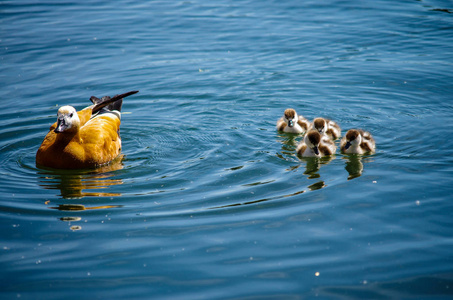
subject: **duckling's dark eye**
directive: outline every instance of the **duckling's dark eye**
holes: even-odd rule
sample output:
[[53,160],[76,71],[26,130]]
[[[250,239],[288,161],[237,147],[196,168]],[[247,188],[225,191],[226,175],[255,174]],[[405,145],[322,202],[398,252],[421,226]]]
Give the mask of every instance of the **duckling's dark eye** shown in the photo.
[[70,116],[71,119],[73,117],[73,113],[70,113],[69,117]]

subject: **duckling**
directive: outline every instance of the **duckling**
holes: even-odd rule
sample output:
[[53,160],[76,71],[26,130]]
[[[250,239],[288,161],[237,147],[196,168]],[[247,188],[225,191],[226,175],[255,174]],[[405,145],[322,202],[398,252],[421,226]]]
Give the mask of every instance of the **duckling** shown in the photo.
[[375,140],[369,132],[359,129],[350,129],[342,139],[340,143],[341,152],[349,154],[354,153],[356,154],[373,153],[375,152]]
[[306,134],[303,140],[296,149],[298,155],[305,157],[320,157],[332,155],[336,152],[336,147],[333,141],[327,139],[323,139],[320,133],[314,129],[310,129]]
[[36,165],[41,166],[59,169],[76,169],[97,167],[108,163],[114,159],[120,154],[121,146],[121,140],[119,134],[119,129],[121,121],[121,109],[122,99],[139,91],[133,91],[128,93],[117,95],[111,98],[107,96],[99,99],[94,96],[90,99],[94,104],[85,108],[78,112],[71,106],[63,106],[59,108],[57,115],[57,122],[53,124],[43,141],[36,154]]
[[290,108],[289,108],[284,111],[284,115],[277,121],[277,130],[289,133],[294,133],[298,134],[306,132],[308,128],[310,125],[309,121],[303,117],[298,115],[294,109]]
[[315,118],[312,124],[311,125],[310,129],[315,129],[324,137],[328,137],[333,140],[336,140],[341,134],[341,129],[339,125],[335,122],[331,120],[323,118]]

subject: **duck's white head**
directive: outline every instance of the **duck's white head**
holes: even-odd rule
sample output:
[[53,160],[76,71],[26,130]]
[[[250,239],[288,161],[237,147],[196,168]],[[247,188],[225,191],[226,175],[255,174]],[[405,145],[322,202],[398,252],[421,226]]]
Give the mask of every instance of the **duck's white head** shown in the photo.
[[311,129],[313,130],[308,131],[304,138],[304,141],[307,146],[311,149],[312,149],[315,154],[318,155],[319,155],[319,150],[318,148],[321,141],[321,135],[317,130]]
[[321,118],[316,118],[315,120],[314,118],[313,125],[314,129],[315,129],[322,135],[326,132],[327,128],[327,123],[325,119]]
[[60,107],[57,113],[57,126],[54,131],[55,133],[70,132],[75,131],[79,128],[80,124],[80,120],[76,111],[74,107],[70,106],[64,106]]
[[285,121],[288,125],[290,127],[294,127],[298,120],[298,116],[295,110],[291,108],[285,110],[284,115],[283,117]]
[[348,149],[352,146],[355,147],[359,146],[362,142],[362,137],[361,132],[355,129],[352,129],[347,132],[345,137],[346,139],[345,149],[347,150]]

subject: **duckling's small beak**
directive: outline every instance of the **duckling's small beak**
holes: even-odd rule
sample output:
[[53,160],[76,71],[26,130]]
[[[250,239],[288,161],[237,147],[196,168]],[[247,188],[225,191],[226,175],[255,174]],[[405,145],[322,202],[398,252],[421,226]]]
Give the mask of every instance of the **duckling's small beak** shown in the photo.
[[319,151],[317,146],[316,145],[313,149],[314,153],[317,155],[319,155]]
[[57,122],[57,126],[54,130],[55,133],[60,133],[66,130],[68,127],[64,118],[58,118]]
[[293,127],[294,125],[294,121],[293,120],[289,120],[288,125],[289,127]]
[[345,149],[347,150],[351,145],[350,141],[348,141],[345,145]]

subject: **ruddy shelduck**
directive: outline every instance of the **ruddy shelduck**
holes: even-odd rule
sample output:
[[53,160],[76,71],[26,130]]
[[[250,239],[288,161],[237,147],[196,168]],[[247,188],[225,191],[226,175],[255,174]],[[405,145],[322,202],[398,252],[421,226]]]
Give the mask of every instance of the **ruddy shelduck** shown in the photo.
[[323,139],[321,134],[317,130],[311,129],[306,134],[302,142],[297,146],[296,151],[299,156],[306,157],[320,157],[327,156],[335,154],[336,148],[334,142],[329,139]]
[[314,129],[318,131],[323,137],[328,137],[333,140],[336,140],[341,134],[341,129],[339,125],[335,122],[331,120],[324,118],[315,118],[312,124],[311,125],[310,129]]
[[367,153],[371,154],[375,152],[375,140],[369,132],[359,129],[350,129],[342,139],[340,145],[341,152],[348,154],[363,154]]
[[277,121],[277,130],[289,133],[297,133],[295,134],[305,133],[310,125],[309,121],[303,117],[297,114],[297,113],[294,109],[290,108],[289,108],[284,111],[284,115]]
[[78,112],[71,106],[63,106],[59,108],[57,115],[57,121],[50,128],[50,130],[44,139],[36,154],[36,164],[40,166],[59,169],[77,169],[98,167],[106,164],[112,161],[120,154],[121,148],[121,140],[119,135],[119,131],[121,120],[122,99],[139,91],[132,91],[124,94],[117,95],[111,98],[107,96],[100,99],[93,96],[89,99],[93,102],[93,105],[87,107]]

